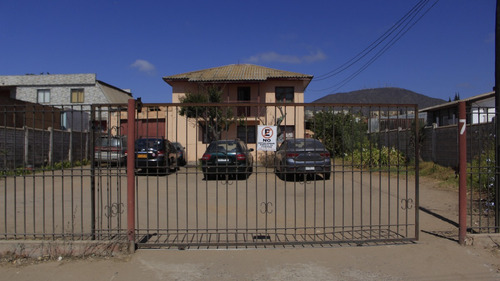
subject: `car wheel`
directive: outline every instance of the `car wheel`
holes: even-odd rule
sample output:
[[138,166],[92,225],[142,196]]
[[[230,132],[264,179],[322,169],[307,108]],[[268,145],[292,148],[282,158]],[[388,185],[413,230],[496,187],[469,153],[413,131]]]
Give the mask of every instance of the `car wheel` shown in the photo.
[[283,175],[277,168],[276,166],[275,168],[275,173],[278,178],[282,180],[283,180]]
[[173,164],[178,162],[177,161],[176,159],[170,159],[168,163],[168,168],[170,173],[172,173],[176,171],[177,169],[177,165]]
[[323,178],[325,179],[323,180],[329,180],[331,176],[331,173],[329,172],[327,173],[325,173]]
[[205,175],[204,176],[205,180],[215,180],[216,178],[216,174],[212,174],[212,173],[207,172],[203,174]]
[[248,170],[244,172],[237,172],[236,177],[237,179],[242,180],[246,179],[250,176],[250,172],[249,174]]

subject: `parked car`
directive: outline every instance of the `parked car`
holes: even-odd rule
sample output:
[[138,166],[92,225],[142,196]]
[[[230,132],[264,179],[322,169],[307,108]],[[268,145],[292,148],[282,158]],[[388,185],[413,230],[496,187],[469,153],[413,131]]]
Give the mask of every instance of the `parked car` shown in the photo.
[[102,136],[104,137],[99,137],[95,140],[94,149],[94,162],[96,166],[100,166],[103,164],[112,164],[120,166],[125,166],[127,157],[127,138],[119,136]]
[[255,150],[247,148],[246,143],[238,139],[234,140],[224,140],[212,141],[201,158],[202,169],[206,180],[216,179],[219,176],[226,176],[235,177],[241,179],[245,179],[249,177],[253,170],[253,156],[251,152]]
[[135,168],[144,171],[155,171],[158,173],[166,173],[167,171],[171,172],[177,170],[177,151],[171,142],[162,138],[142,138],[135,141]]
[[183,145],[178,142],[172,142],[172,143],[177,150],[178,152],[177,158],[178,160],[178,166],[182,166],[186,165],[185,151],[185,147]]
[[299,139],[289,139],[284,141],[277,150],[275,160],[275,171],[278,177],[282,179],[295,179],[297,175],[313,175],[322,174],[324,179],[326,180],[330,179],[331,173],[331,160],[329,151],[325,147],[319,140],[298,138]]

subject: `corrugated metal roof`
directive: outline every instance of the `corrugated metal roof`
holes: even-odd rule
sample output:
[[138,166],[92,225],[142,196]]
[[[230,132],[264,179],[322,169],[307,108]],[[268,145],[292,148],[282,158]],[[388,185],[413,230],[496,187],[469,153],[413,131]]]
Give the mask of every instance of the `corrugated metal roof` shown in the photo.
[[495,97],[495,92],[493,91],[494,92],[489,92],[467,98],[461,99],[457,101],[453,101],[434,106],[429,107],[425,108],[419,110],[419,112],[423,112],[432,111],[438,109],[448,108],[453,107],[457,107],[459,103],[460,102],[464,102],[468,103],[475,102],[481,100]]
[[264,81],[270,79],[289,79],[308,80],[312,80],[313,76],[299,73],[280,70],[265,67],[249,64],[233,64],[224,66],[212,68],[163,77],[163,80],[167,82],[186,80],[190,82],[202,82],[247,81]]

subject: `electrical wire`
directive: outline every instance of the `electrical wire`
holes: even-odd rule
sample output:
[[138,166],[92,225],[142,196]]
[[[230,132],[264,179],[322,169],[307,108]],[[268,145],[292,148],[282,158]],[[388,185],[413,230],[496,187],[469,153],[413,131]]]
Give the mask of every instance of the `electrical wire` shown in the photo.
[[368,61],[346,78],[332,86],[327,88],[313,91],[326,91],[335,88],[334,93],[356,77],[372,64],[398,41],[413,27],[440,1],[437,0],[428,8],[422,13],[421,12],[430,0],[420,0],[417,4],[382,35],[361,52],[345,63],[333,70],[314,79],[312,82],[322,81],[333,77],[347,70],[371,53],[384,42],[388,40]]
[[377,47],[393,33],[407,20],[407,18],[416,13],[418,8],[425,4],[430,0],[420,0],[414,7],[401,18],[390,28],[385,32],[378,38],[367,47],[351,59],[335,69],[325,74],[315,77],[315,81],[321,81],[329,78],[345,70],[359,61],[366,56]]

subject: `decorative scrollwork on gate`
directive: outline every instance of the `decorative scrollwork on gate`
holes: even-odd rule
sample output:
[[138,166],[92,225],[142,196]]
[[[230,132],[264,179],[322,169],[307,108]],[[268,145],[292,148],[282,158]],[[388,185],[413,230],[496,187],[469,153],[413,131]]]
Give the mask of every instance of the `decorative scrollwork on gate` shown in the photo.
[[105,216],[108,217],[115,217],[119,215],[117,214],[123,214],[124,212],[124,204],[122,203],[113,203],[110,205],[105,206],[105,211],[106,209]]
[[272,208],[273,206],[272,202],[261,202],[261,207],[260,212],[263,214],[272,214],[273,212]]
[[410,197],[409,199],[401,199],[401,209],[406,210],[412,209],[413,207],[413,201]]

